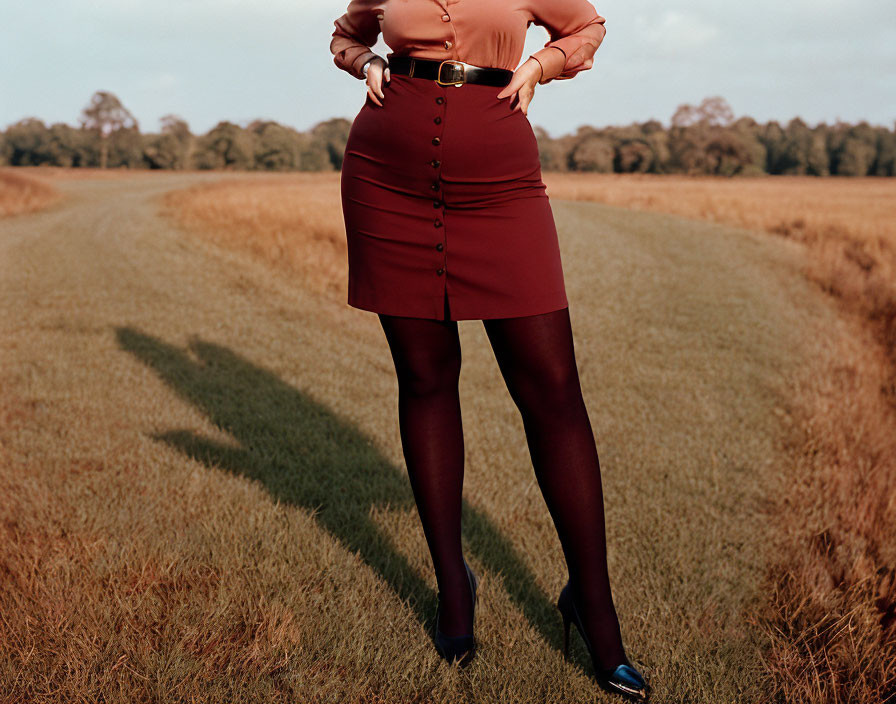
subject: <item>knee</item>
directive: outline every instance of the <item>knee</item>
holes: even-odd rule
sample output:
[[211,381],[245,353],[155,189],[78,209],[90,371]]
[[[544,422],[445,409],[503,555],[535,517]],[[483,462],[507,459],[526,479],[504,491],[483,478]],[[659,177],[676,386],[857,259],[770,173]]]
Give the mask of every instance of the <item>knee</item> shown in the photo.
[[456,393],[458,388],[460,369],[460,360],[456,358],[441,358],[415,362],[414,364],[406,365],[398,371],[398,381],[400,393],[414,397],[422,397],[449,392]]
[[524,415],[541,417],[563,421],[572,413],[578,413],[584,404],[579,378],[576,368],[567,364],[545,365],[535,373],[530,373],[515,395],[514,400]]

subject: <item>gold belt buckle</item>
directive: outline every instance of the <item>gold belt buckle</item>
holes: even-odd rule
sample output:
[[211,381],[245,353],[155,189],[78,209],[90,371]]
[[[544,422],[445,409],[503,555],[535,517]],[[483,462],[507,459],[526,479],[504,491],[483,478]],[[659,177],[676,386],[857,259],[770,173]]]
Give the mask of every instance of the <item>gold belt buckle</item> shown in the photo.
[[[465,82],[465,67],[462,62],[455,60],[444,60],[439,64],[436,81],[440,85],[453,85],[458,86]],[[441,81],[442,73],[442,67],[446,64],[452,64],[452,70],[457,71],[459,67],[460,73],[460,80],[448,81]]]

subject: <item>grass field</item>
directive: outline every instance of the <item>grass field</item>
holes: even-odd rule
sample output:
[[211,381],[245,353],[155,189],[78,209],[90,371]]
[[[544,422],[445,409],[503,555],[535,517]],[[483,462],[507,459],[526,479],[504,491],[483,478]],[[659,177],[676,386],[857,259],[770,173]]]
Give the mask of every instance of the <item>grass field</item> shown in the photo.
[[[558,541],[534,479],[519,419],[478,322],[460,323],[465,362],[461,382],[467,464],[464,536],[470,563],[483,578],[476,624],[481,654],[467,672],[444,667],[427,635],[435,607],[435,583],[399,449],[395,373],[375,315],[346,307],[337,175],[138,174],[105,178],[50,176],[66,204],[0,221],[0,497],[0,643],[0,698],[11,701],[612,702],[595,688],[580,641],[571,664],[562,659],[560,621],[552,602],[566,578]],[[893,517],[893,418],[886,387],[888,352],[859,308],[827,294],[810,275],[807,243],[723,224],[598,202],[561,201],[563,183],[551,181],[583,387],[598,442],[606,497],[611,576],[628,652],[650,677],[658,702],[883,701],[893,685],[893,545],[885,538]]]
[[0,218],[40,210],[57,201],[60,193],[44,180],[37,179],[22,175],[10,169],[0,170]]

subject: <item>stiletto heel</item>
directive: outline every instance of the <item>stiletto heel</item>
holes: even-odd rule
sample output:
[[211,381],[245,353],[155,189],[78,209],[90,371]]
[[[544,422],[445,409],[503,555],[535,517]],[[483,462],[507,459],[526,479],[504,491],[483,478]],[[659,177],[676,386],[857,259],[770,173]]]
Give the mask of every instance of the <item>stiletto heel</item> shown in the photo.
[[[448,636],[439,631],[439,620],[440,606],[436,609],[435,628],[435,634],[434,638],[436,649],[440,656],[450,662],[456,661],[460,667],[465,667],[474,659],[476,650],[476,641],[473,633],[460,636]],[[478,579],[464,559],[465,567],[472,594],[473,608],[473,616],[475,620],[475,610],[478,600]]]
[[568,658],[569,650],[569,637],[571,621],[565,613],[563,613],[564,639],[564,656]]
[[569,581],[561,591],[557,602],[557,606],[563,619],[564,629],[564,655],[568,656],[569,644],[569,625],[574,622],[585,644],[593,663],[597,682],[604,690],[622,695],[634,701],[643,702],[648,702],[651,689],[639,671],[628,662],[617,665],[615,668],[607,670],[599,667],[590,642],[585,634],[579,613],[574,601]]

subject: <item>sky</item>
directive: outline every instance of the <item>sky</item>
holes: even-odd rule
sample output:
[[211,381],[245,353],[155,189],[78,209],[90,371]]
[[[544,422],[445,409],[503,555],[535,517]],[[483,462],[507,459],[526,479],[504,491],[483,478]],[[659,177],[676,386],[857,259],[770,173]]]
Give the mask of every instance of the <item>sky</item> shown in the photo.
[[[365,83],[336,68],[328,48],[335,19],[345,12],[349,0],[69,0],[0,0],[0,130],[25,117],[77,125],[80,112],[97,89],[113,92],[134,115],[142,132],[159,131],[159,118],[172,113],[185,119],[194,133],[202,134],[224,119],[244,125],[254,119],[269,119],[303,130],[335,116],[352,120],[365,102]],[[606,22],[607,35],[595,57],[595,66],[572,79],[538,86],[528,113],[529,121],[556,136],[571,133],[584,124],[599,127],[657,119],[666,126],[678,106],[720,95],[728,101],[736,117],[749,116],[761,122],[799,117],[809,124],[864,121],[892,129],[896,120],[896,3],[892,0],[757,0],[747,3],[695,0],[677,6],[656,0],[592,0]],[[532,25],[521,60],[548,42],[546,29]],[[381,39],[372,49],[384,57],[391,50]]]

